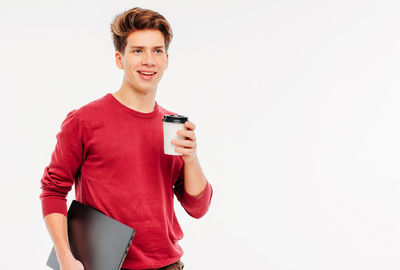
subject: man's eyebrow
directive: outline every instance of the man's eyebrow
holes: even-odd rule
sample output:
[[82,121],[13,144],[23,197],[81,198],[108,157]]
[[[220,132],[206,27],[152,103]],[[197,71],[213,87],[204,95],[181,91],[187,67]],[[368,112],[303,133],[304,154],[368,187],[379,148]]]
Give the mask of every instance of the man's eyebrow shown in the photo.
[[[133,45],[129,47],[132,48],[140,48],[141,49],[146,47],[142,46]],[[152,48],[163,48],[166,46],[162,45],[160,46],[155,46]]]

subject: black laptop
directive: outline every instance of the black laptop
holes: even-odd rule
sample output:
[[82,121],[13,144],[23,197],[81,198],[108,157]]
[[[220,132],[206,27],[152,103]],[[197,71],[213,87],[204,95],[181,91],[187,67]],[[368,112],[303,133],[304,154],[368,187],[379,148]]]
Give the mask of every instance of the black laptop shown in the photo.
[[[117,221],[107,216],[98,210],[83,204],[75,200],[73,200],[68,211],[68,235],[71,251],[75,258],[81,262],[84,266],[85,270],[120,270],[136,231],[132,228]],[[48,266],[56,270],[60,269],[55,250],[53,246],[47,262]]]

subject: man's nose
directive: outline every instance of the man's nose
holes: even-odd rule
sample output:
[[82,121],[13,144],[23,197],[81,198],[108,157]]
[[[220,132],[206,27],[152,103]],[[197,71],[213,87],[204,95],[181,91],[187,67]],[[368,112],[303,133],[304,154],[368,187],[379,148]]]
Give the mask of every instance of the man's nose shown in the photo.
[[148,65],[150,66],[155,64],[154,57],[151,52],[144,52],[142,55],[142,64],[144,65]]

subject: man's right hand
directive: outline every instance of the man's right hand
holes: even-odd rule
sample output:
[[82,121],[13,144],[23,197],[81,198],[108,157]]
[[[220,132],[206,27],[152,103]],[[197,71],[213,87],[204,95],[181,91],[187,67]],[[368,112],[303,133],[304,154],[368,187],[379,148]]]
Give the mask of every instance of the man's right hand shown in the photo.
[[60,266],[60,270],[84,270],[84,267],[82,263],[74,258],[71,258],[71,259],[63,261],[63,262]]
[[67,216],[63,214],[59,213],[52,213],[45,216],[44,220],[53,241],[55,249],[60,266],[60,270],[84,270],[84,266],[80,261],[76,260],[71,252],[68,240],[67,220]]

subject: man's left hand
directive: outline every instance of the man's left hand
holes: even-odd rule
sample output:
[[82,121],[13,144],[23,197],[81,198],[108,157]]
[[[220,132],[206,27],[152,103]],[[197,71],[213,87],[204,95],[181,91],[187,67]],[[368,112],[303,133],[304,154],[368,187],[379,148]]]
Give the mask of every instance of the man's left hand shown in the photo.
[[179,130],[177,131],[177,135],[178,135],[186,138],[184,139],[175,139],[171,140],[171,143],[177,146],[175,149],[178,153],[182,153],[182,159],[183,159],[185,163],[192,161],[196,158],[197,158],[197,154],[196,150],[197,146],[196,139],[194,132],[195,128],[195,124],[187,120],[184,124],[185,130]]

